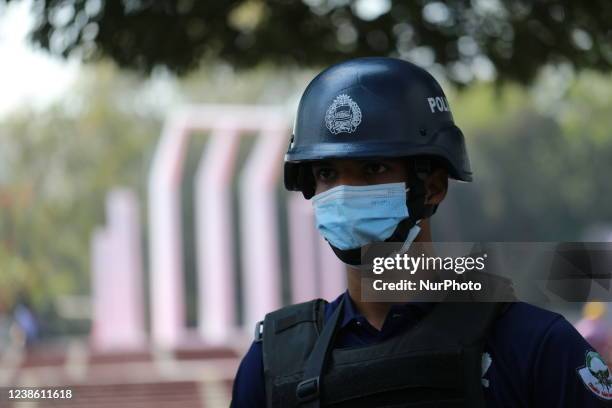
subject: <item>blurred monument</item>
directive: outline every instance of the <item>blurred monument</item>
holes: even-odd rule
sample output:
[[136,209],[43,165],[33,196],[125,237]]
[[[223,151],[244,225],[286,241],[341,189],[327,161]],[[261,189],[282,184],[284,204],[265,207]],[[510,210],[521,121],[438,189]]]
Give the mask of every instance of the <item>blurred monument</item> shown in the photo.
[[140,236],[140,226],[138,205],[136,195],[130,190],[118,189],[109,193],[106,205],[107,225],[95,231],[92,241],[93,324],[91,338],[93,347],[100,351],[141,349],[146,345],[142,266],[142,246]]
[[[282,285],[283,275],[290,279],[290,302],[294,303],[318,297],[333,299],[345,289],[343,266],[315,230],[311,205],[298,193],[287,194],[287,231],[289,254],[288,273],[282,274],[281,259],[282,236],[278,219],[279,201],[277,189],[281,176],[282,160],[290,135],[289,116],[282,108],[214,105],[187,107],[169,116],[156,149],[149,177],[148,204],[150,271],[150,311],[151,345],[160,349],[173,350],[193,346],[194,334],[187,329],[183,261],[183,227],[181,223],[181,188],[189,138],[196,132],[209,132],[210,137],[203,151],[195,178],[195,226],[197,273],[198,328],[195,337],[200,346],[239,345],[250,340],[254,324],[268,312],[283,306]],[[92,342],[99,350],[138,349],[148,344],[145,335],[142,258],[138,209],[134,194],[124,189],[109,193],[107,208],[108,225],[95,231],[92,243],[93,300],[94,312]],[[244,163],[238,163],[237,156],[241,138],[256,137],[255,142]],[[231,209],[233,179],[238,179],[238,218]],[[238,261],[241,269],[242,292],[238,293],[237,281]],[[243,323],[238,323],[238,299],[242,299]]]

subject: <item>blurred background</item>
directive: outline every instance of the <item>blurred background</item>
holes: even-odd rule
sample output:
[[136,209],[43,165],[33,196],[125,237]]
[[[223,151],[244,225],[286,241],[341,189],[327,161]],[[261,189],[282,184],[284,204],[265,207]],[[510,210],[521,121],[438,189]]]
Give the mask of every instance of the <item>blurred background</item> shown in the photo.
[[[317,296],[332,299],[342,291],[342,273],[312,232],[310,205],[282,188],[281,164],[299,98],[309,80],[328,64],[359,56],[389,55],[412,61],[429,70],[444,85],[455,119],[466,135],[475,181],[470,184],[453,184],[433,223],[435,241],[612,241],[612,73],[612,4],[603,0],[589,2],[476,0],[470,1],[313,0],[173,1],[139,0],[0,0],[0,385],[72,386],[78,396],[68,406],[169,406],[228,406],[233,373],[252,338],[252,324],[271,308]],[[582,330],[603,354],[608,353],[607,304],[576,304],[559,310]],[[270,201],[248,189],[253,172],[266,174],[260,182]],[[317,256],[317,263],[308,264],[301,249]],[[304,263],[321,270],[301,273]]]

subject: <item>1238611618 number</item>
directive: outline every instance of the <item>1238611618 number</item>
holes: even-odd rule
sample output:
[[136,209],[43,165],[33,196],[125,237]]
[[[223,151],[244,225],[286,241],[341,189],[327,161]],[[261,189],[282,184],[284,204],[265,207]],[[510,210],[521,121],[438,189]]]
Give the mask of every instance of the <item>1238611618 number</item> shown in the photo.
[[72,389],[62,388],[50,388],[28,387],[22,387],[18,388],[7,388],[6,397],[10,400],[31,401],[35,401],[57,399],[72,399],[73,395]]

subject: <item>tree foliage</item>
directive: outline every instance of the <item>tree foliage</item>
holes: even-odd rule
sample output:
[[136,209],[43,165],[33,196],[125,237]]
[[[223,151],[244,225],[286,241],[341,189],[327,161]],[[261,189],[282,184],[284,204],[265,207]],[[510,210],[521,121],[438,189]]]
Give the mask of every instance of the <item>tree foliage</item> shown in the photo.
[[413,60],[423,65],[439,63],[451,80],[459,84],[469,82],[474,78],[496,74],[498,79],[531,82],[542,65],[567,63],[579,69],[609,70],[612,65],[612,3],[606,0],[574,1],[457,0],[445,2],[427,0],[411,1],[387,0],[208,0],[36,0],[33,7],[37,20],[31,36],[33,42],[58,55],[78,54],[83,60],[93,60],[103,56],[110,57],[123,67],[149,72],[161,64],[180,74],[195,68],[205,56],[222,60],[239,67],[250,67],[262,62],[298,65],[302,67],[325,65],[353,57],[379,55],[390,55]]
[[0,164],[0,299],[10,306],[20,294],[26,294],[44,321],[56,332],[68,327],[56,315],[55,303],[60,295],[75,294],[83,295],[90,293],[90,241],[94,228],[105,224],[105,200],[109,189],[118,186],[128,186],[144,196],[150,157],[159,134],[160,122],[155,116],[124,109],[127,97],[135,94],[137,85],[133,79],[119,76],[115,70],[103,65],[83,76],[81,84],[70,97],[63,101],[66,107],[59,104],[41,112],[25,110],[14,114],[0,122]]
[[[603,234],[612,234],[612,191],[609,187],[609,175],[612,170],[612,117],[609,113],[612,108],[612,89],[610,75],[602,76],[584,72],[568,85],[560,95],[550,97],[553,92],[550,88],[559,86],[553,82],[543,87],[539,82],[530,93],[505,86],[500,96],[489,86],[473,87],[450,102],[456,108],[454,113],[465,132],[475,181],[468,184],[451,183],[451,190],[433,221],[436,232],[435,238],[449,241],[575,241],[601,239]],[[550,95],[548,100],[537,102],[540,94]],[[480,112],[481,118],[474,117],[475,112]]]

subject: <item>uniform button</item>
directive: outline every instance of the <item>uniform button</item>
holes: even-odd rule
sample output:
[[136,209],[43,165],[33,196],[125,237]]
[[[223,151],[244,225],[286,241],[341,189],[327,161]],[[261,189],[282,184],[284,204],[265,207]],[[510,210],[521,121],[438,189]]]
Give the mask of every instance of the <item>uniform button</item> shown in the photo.
[[356,321],[356,325],[361,326],[361,321]]

